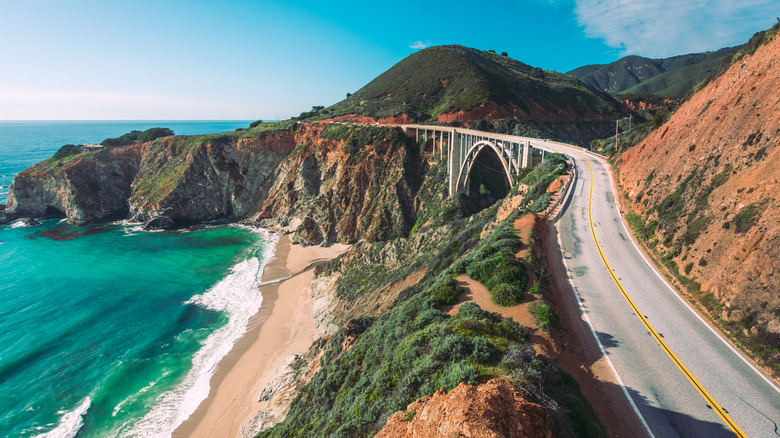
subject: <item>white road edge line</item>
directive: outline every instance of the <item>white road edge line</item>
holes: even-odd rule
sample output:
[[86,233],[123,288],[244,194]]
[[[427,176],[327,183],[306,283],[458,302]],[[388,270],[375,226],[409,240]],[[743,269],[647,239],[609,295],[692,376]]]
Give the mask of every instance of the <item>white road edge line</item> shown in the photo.
[[[561,253],[561,258],[566,269],[567,273],[567,280],[576,297],[578,306],[587,324],[590,331],[609,367],[612,373],[616,379],[624,395],[628,401],[632,409],[638,417],[644,428],[650,438],[655,438],[655,436],[627,390],[625,385],[609,357],[603,345],[600,341],[583,305],[581,297],[578,292],[577,287],[573,284],[572,277],[568,274],[571,272],[564,256]],[[562,250],[561,234],[559,231],[557,234],[558,247]],[[574,187],[577,182],[576,178],[571,187],[573,198]],[[576,158],[572,156],[576,172]]]
[[[648,259],[643,251],[637,244],[632,233],[627,228],[620,209],[620,205],[616,197],[615,203],[618,214],[621,219],[620,223],[630,238],[632,243],[645,262],[667,287],[688,309],[697,318],[722,342],[759,376],[776,391],[780,394],[780,388],[740,352],[726,339],[706,320],[695,310],[667,280]],[[614,192],[618,193],[616,187],[611,166],[606,166]]]

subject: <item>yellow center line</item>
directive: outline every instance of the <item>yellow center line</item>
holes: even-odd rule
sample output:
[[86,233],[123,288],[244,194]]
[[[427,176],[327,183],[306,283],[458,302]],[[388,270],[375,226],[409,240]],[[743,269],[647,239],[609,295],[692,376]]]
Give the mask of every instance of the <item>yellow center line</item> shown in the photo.
[[691,383],[701,395],[718,414],[721,418],[738,437],[744,438],[746,436],[728,415],[695,378],[654,329],[640,311],[620,282],[607,260],[599,243],[596,234],[592,216],[592,206],[594,179],[592,167],[588,159],[574,152],[574,154],[585,160],[588,165],[591,179],[588,206],[588,214],[591,233],[601,258],[611,277],[635,313],[658,343]]

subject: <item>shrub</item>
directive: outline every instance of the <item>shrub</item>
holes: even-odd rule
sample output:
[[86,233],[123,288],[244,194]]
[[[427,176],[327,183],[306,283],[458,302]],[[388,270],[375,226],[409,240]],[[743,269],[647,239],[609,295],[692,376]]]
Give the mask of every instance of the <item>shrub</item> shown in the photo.
[[472,365],[466,362],[458,362],[446,368],[444,374],[439,378],[437,386],[444,387],[447,391],[451,390],[463,382],[470,384],[474,384],[478,381],[479,373],[477,369]]
[[473,339],[473,346],[472,357],[480,363],[485,363],[489,362],[492,357],[497,353],[496,347],[485,337],[478,336]]
[[51,159],[53,161],[57,161],[62,160],[68,157],[79,154],[81,152],[81,148],[75,145],[69,144],[70,145],[65,145],[60,148],[54,155]]
[[517,287],[513,285],[505,283],[501,283],[494,288],[491,293],[491,299],[494,304],[505,307],[516,305],[523,301],[523,292]]
[[451,334],[441,338],[437,338],[432,341],[432,345],[435,357],[441,360],[448,361],[456,361],[462,359],[471,354],[473,347],[468,339],[459,334]]
[[491,320],[495,317],[489,312],[484,310],[477,304],[473,302],[469,301],[460,306],[457,316],[463,319],[472,319],[474,320],[485,319]]
[[437,309],[428,309],[419,313],[415,319],[413,327],[417,329],[421,329],[435,323],[437,323],[447,319],[448,315],[444,313]]
[[732,221],[735,227],[735,232],[740,233],[746,232],[759,220],[759,215],[763,209],[761,203],[752,203],[745,207],[734,217]]
[[437,301],[441,305],[453,305],[457,302],[464,290],[462,287],[458,286],[456,280],[451,279],[445,283],[435,286],[431,294]]
[[545,331],[549,331],[550,326],[553,324],[556,319],[555,314],[549,306],[545,304],[534,303],[534,304],[530,306],[529,311],[534,316],[538,326],[541,330]]
[[108,138],[102,141],[100,144],[105,147],[113,147],[145,142],[151,141],[160,138],[174,135],[173,131],[167,128],[154,127],[144,131],[134,130],[122,135],[122,136],[115,138]]

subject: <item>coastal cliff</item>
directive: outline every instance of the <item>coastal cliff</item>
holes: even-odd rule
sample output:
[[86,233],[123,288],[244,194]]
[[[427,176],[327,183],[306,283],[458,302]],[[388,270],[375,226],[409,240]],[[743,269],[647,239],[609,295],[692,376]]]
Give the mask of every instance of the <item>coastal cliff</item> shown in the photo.
[[9,191],[6,208],[7,220],[23,217],[40,217],[48,215],[66,216],[74,225],[125,217],[129,210],[126,201],[131,193],[131,185],[139,170],[142,157],[149,145],[143,144],[117,148],[95,150],[74,146],[65,146],[54,156],[16,175]]
[[132,185],[132,195],[128,198],[130,220],[144,222],[162,218],[162,227],[222,219],[232,219],[243,218],[263,201],[269,188],[275,181],[277,167],[296,146],[292,131],[276,131],[250,135],[233,133],[198,136],[170,137],[153,142],[144,156],[139,173]]
[[21,217],[62,216],[72,223],[81,225],[93,222],[128,218],[134,221],[143,222],[153,228],[166,228],[219,219],[233,219],[243,217],[262,201],[274,180],[276,167],[294,148],[294,138],[289,130],[271,132],[230,133],[200,136],[171,136],[144,143],[113,147],[93,148],[66,146],[51,158],[19,173],[10,188],[6,210],[8,221]]

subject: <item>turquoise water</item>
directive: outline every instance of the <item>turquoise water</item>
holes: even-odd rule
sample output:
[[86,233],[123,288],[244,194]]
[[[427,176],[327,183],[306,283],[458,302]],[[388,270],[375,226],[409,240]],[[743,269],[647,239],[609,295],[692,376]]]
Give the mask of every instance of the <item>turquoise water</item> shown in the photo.
[[0,227],[0,390],[0,436],[35,436],[55,429],[58,436],[123,436],[169,436],[174,427],[187,417],[208,392],[208,380],[214,367],[241,334],[262,300],[257,288],[263,260],[267,260],[273,244],[256,231],[245,228],[221,226],[197,231],[144,232],[132,226],[119,224],[77,228],[57,221],[46,221],[39,227]]
[[[138,225],[119,223],[80,227],[49,219],[38,226],[25,227],[18,223],[0,227],[0,395],[0,437],[100,437],[111,436],[168,437],[176,426],[186,419],[208,393],[208,383],[218,361],[227,354],[263,301],[257,287],[264,263],[272,254],[276,237],[261,230],[235,226],[211,227],[195,231],[143,232]],[[177,127],[165,122],[0,122],[0,172],[7,177],[51,155],[62,144],[93,142],[146,126],[168,126],[178,133],[216,132],[235,129],[203,121]],[[233,122],[235,127],[246,126],[246,122]]]

